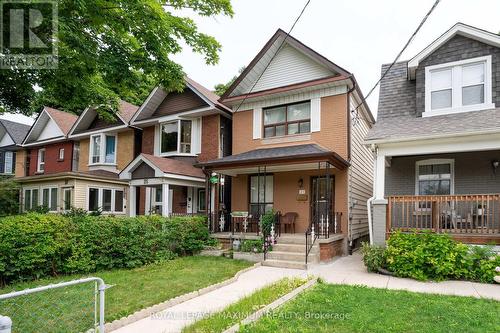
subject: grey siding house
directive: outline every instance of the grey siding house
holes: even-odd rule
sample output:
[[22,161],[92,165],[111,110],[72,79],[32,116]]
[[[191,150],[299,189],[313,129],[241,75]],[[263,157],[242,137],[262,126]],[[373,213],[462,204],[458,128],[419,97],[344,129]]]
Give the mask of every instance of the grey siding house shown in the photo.
[[[396,63],[381,82],[378,116],[377,122],[364,139],[376,155],[374,188],[375,194],[371,202],[372,213],[371,236],[374,243],[383,244],[392,231],[429,230],[440,233],[448,233],[458,240],[468,243],[500,243],[500,36],[459,22],[410,60]],[[382,73],[386,71],[389,65],[382,65]]]

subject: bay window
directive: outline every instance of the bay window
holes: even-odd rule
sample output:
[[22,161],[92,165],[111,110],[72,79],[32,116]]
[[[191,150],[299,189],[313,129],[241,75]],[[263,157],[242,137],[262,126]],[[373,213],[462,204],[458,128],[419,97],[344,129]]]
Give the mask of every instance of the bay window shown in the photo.
[[192,120],[176,120],[176,121],[165,123],[160,125],[160,154],[173,154],[177,153],[184,154],[191,154],[192,150]]
[[120,213],[124,212],[124,190],[105,188],[92,188],[92,187],[88,189],[88,211],[96,211],[101,210],[107,213]]
[[298,134],[306,133],[310,133],[311,106],[309,101],[305,102],[263,109],[264,117],[264,138],[279,136]]
[[477,58],[464,60],[451,63],[442,64],[425,67],[425,111],[423,116],[439,115],[456,112],[461,112],[483,110],[495,107],[491,100],[491,56]]
[[92,135],[90,141],[90,164],[116,164],[116,146],[117,144],[116,135],[102,134]]

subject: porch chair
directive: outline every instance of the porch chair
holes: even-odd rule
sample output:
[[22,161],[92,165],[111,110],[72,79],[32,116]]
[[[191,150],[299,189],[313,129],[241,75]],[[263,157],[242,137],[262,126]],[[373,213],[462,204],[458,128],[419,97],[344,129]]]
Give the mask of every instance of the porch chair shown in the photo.
[[293,233],[295,233],[295,221],[298,216],[298,213],[294,212],[288,212],[281,216],[280,223],[284,226],[284,230],[285,234],[287,230],[287,224],[289,227],[289,229],[293,230]]

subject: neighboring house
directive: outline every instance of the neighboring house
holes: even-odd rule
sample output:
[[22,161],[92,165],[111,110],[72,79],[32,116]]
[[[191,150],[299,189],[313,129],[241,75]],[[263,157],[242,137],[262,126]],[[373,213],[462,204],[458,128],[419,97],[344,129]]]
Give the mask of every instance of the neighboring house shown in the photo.
[[[130,216],[149,214],[160,214],[164,216],[192,214],[207,214],[209,210],[217,210],[225,206],[230,208],[230,186],[221,186],[207,182],[207,175],[193,164],[229,155],[231,151],[231,110],[218,102],[219,97],[201,85],[186,77],[184,90],[179,92],[168,92],[160,87],[155,88],[131,120],[131,125],[142,130],[141,153],[120,173],[120,179],[129,181],[131,203]],[[207,190],[215,199],[208,208]]]
[[[128,184],[118,178],[118,173],[134,156],[134,130],[128,127],[128,122],[137,108],[125,102],[121,102],[117,115],[113,121],[106,121],[99,119],[94,109],[87,108],[80,117],[58,110],[46,107],[40,113],[23,142],[25,158],[16,170],[16,179],[21,185],[21,202],[23,211],[33,210],[40,206],[45,206],[52,212],[64,212],[74,207],[92,211],[102,210],[106,214],[127,214],[127,200]],[[92,151],[93,157],[89,156],[89,138],[97,134],[103,144]],[[117,157],[117,153],[121,148],[122,153]],[[129,131],[133,134],[121,134]]]
[[[342,253],[346,253],[349,245],[354,246],[368,235],[366,201],[372,194],[372,154],[362,143],[363,138],[375,121],[364,103],[354,112],[362,100],[362,95],[352,73],[343,69],[279,29],[219,100],[233,109],[233,122],[232,156],[200,163],[205,170],[232,177],[231,207],[233,212],[250,216],[241,223],[241,218],[226,218],[217,220],[211,231],[230,231],[234,233],[257,230],[259,217],[266,211],[275,210],[292,217],[296,212],[295,222],[287,228],[287,233],[295,232],[302,241],[311,234],[322,237],[321,258],[325,260]],[[293,253],[303,261],[304,254]],[[302,252],[306,246],[300,245]]]
[[[16,160],[18,158],[18,151],[22,150],[21,143],[28,132],[31,126],[3,119],[0,119],[0,176],[14,176],[16,168]],[[22,160],[22,151],[21,154],[21,162]]]
[[[366,136],[366,142],[377,155],[376,163],[375,196],[373,203],[373,241],[382,245],[391,231],[398,230],[419,229],[451,234],[457,239],[471,243],[500,243],[500,177],[499,173],[500,151],[500,35],[458,23],[410,60],[396,63],[381,83],[377,125]],[[389,65],[383,65],[382,72],[386,71]]]

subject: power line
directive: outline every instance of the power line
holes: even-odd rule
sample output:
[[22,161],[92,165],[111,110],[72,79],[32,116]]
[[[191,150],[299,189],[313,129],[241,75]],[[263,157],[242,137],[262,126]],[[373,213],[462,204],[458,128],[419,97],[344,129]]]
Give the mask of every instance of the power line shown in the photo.
[[305,10],[308,6],[311,1],[312,0],[308,0],[305,4],[300,13],[287,33],[285,37],[278,48],[276,52],[275,52],[266,66],[252,86],[250,90],[245,95],[245,96],[238,106],[234,112],[237,112],[239,109],[243,104],[247,98],[252,92],[256,85],[275,57],[277,55],[284,44],[284,43],[291,33],[295,26],[302,16]]
[[399,59],[402,54],[413,40],[423,25],[434,10],[440,2],[440,0],[436,0],[433,5],[421,21],[417,28],[413,33],[404,46],[400,52],[399,52],[394,60],[382,75],[380,78],[370,90],[366,96],[363,96],[362,101],[357,105],[355,109],[351,111],[354,115],[352,116],[357,120],[359,117],[357,110],[361,105],[365,104],[367,99],[372,93],[395,64]]

